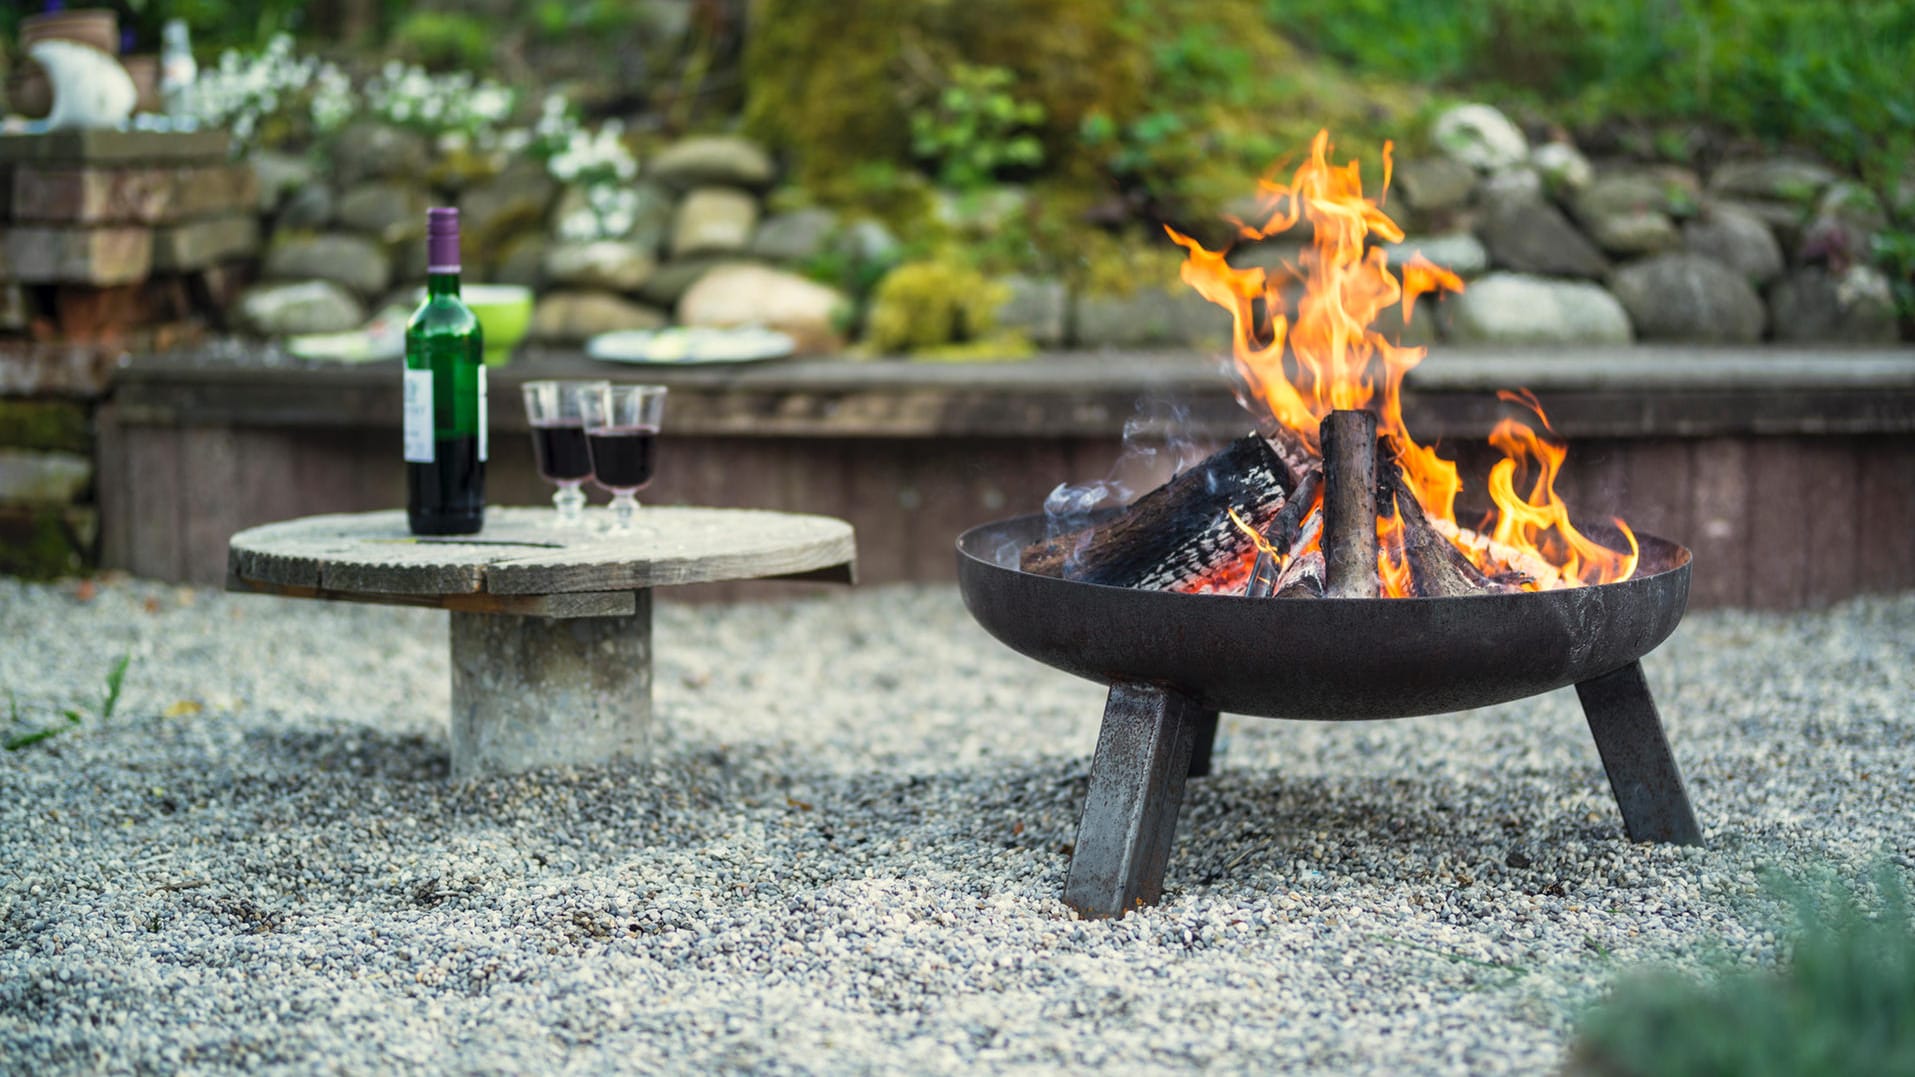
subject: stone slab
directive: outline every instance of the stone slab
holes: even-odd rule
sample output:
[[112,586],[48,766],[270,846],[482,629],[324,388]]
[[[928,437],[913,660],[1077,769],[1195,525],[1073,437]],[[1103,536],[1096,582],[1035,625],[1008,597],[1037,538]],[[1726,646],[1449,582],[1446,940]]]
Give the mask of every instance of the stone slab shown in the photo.
[[150,229],[139,227],[67,228],[15,224],[0,235],[0,254],[10,280],[28,284],[72,283],[101,286],[130,283],[148,277],[152,267],[153,235]]
[[215,162],[225,160],[230,155],[230,137],[223,131],[170,132],[93,129],[25,134],[0,135],[0,163],[48,162],[85,163],[165,163]]
[[813,576],[837,570],[848,583],[856,551],[851,525],[828,517],[747,510],[648,506],[630,530],[607,529],[601,519],[576,528],[560,527],[549,509],[497,508],[488,510],[485,530],[474,536],[422,540],[409,535],[403,511],[309,517],[235,533],[229,544],[229,571],[235,577],[269,584],[372,595],[552,595],[583,592],[637,591],[656,586],[771,577]]

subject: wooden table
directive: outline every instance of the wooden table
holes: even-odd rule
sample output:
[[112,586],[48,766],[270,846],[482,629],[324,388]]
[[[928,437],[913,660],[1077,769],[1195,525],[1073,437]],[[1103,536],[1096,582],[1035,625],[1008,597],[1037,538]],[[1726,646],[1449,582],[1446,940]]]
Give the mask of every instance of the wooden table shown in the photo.
[[452,771],[455,777],[548,765],[592,763],[644,750],[651,723],[651,590],[659,586],[756,578],[854,582],[855,545],[852,525],[830,517],[749,510],[645,506],[630,530],[613,529],[603,510],[588,510],[583,526],[561,527],[550,508],[491,508],[478,535],[437,538],[411,537],[403,511],[307,517],[240,531],[229,542],[227,590],[286,596],[442,608],[450,611]]

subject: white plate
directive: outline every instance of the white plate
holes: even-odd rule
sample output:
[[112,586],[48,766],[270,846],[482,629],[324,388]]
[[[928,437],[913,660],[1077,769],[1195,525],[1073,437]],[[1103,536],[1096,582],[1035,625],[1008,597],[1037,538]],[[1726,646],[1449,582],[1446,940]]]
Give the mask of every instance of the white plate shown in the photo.
[[753,362],[786,357],[794,353],[796,342],[789,334],[762,328],[717,329],[672,327],[667,329],[619,331],[597,335],[586,342],[585,353],[592,358],[606,361],[648,365],[696,365]]

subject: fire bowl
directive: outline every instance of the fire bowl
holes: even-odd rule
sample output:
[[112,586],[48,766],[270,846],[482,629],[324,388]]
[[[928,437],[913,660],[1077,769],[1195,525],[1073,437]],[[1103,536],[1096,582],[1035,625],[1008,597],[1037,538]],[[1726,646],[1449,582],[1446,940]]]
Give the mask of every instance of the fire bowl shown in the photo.
[[[1191,594],[1102,586],[1029,573],[1016,568],[1016,550],[1045,536],[1046,518],[1035,514],[982,525],[965,532],[957,541],[959,584],[968,609],[985,629],[1009,647],[1040,662],[1106,685],[1142,683],[1173,688],[1206,709],[1263,717],[1320,720],[1364,720],[1446,713],[1514,700],[1583,682],[1622,668],[1652,650],[1673,632],[1686,609],[1691,555],[1677,543],[1637,533],[1641,554],[1637,576],[1619,583],[1554,591],[1401,599],[1280,599]],[[1590,524],[1584,533],[1600,542],[1624,545],[1613,529]]]
[[[968,609],[986,630],[1019,653],[1110,687],[1063,899],[1084,916],[1113,917],[1160,899],[1186,779],[1208,775],[1219,711],[1275,718],[1344,720],[1410,717],[1486,706],[1575,685],[1629,838],[1696,845],[1703,839],[1639,660],[1671,634],[1685,612],[1691,556],[1681,545],[1639,533],[1639,574],[1625,582],[1557,591],[1409,599],[1285,599],[1186,594],[1095,585],[1024,572],[1016,567],[1020,549],[1045,535],[1045,518],[1028,516],[975,527],[957,539],[959,582]],[[1611,545],[1622,540],[1613,529],[1586,527],[1583,533]]]

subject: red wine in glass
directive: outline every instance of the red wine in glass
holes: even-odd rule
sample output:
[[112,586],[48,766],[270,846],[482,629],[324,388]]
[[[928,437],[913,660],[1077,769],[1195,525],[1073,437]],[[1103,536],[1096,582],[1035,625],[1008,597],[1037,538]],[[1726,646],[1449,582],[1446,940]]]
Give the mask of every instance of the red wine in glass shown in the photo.
[[532,424],[535,454],[539,474],[549,482],[578,482],[592,477],[593,469],[584,423],[580,417]]
[[654,474],[657,426],[612,426],[591,429],[587,435],[591,470],[595,483],[610,492],[627,493],[644,488],[651,480]]

